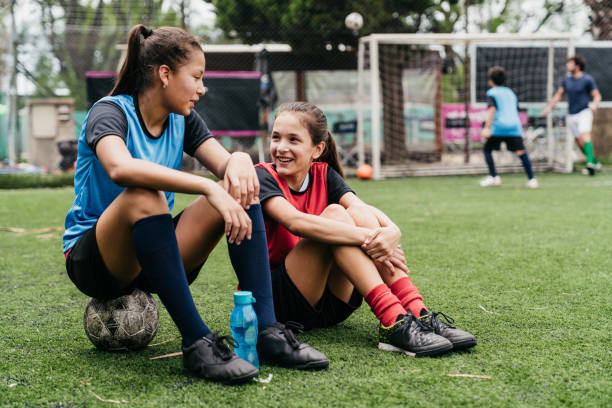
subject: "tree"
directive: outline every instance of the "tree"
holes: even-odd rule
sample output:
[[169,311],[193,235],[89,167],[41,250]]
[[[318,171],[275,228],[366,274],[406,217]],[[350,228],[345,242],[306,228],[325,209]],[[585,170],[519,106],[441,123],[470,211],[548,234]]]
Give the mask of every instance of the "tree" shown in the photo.
[[[294,0],[289,3],[276,0],[207,0],[216,7],[217,19],[216,25],[228,35],[234,34],[243,41],[250,44],[268,41],[288,43],[296,54],[306,55],[315,58],[325,53],[335,52],[342,45],[354,48],[357,44],[357,38],[344,24],[344,18],[351,12],[355,11],[365,16],[364,25],[358,34],[365,35],[375,32],[416,32],[426,22],[426,13],[433,5],[445,3],[456,4],[456,0],[337,0],[326,2],[318,0]],[[395,129],[385,133],[385,146],[386,158],[391,160],[405,156],[405,131],[403,127],[394,126],[393,117],[403,117],[403,90],[401,86],[390,88],[383,87],[383,100],[392,101],[392,105],[383,116],[383,124],[386,129]],[[381,79],[385,81],[391,76],[401,75],[401,70],[384,68],[381,72]]]
[[32,80],[39,85],[39,93],[45,94],[45,87],[56,88],[67,87],[74,98],[76,109],[87,109],[85,82],[86,72],[91,70],[108,71],[115,71],[120,57],[120,51],[116,49],[116,44],[125,43],[129,29],[133,24],[142,23],[153,26],[164,25],[180,26],[180,19],[177,13],[172,9],[167,12],[162,12],[162,0],[128,1],[112,0],[108,1],[96,0],[81,1],[77,0],[35,0],[41,11],[41,28],[51,47],[50,55],[41,55],[34,70],[36,77]]
[[612,40],[612,0],[585,0],[585,4],[590,8],[591,12],[590,20],[591,24],[590,30],[595,40]]

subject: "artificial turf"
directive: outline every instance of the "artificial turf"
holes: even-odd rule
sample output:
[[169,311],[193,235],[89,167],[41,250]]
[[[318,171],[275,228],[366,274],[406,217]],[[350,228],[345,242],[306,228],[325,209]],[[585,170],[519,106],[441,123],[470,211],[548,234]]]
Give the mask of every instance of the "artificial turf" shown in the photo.
[[[160,305],[160,327],[152,347],[140,352],[110,354],[96,350],[84,334],[82,319],[87,297],[79,292],[66,276],[60,242],[65,213],[73,201],[72,188],[9,190],[0,192],[0,406],[84,407],[97,406],[155,407],[178,406],[384,407],[389,406],[612,406],[612,173],[606,172],[591,178],[579,175],[540,174],[540,190],[526,190],[523,175],[504,175],[502,187],[491,189],[478,188],[477,177],[406,178],[377,182],[349,181],[360,197],[385,211],[403,230],[402,240],[413,278],[429,307],[453,317],[457,326],[475,334],[479,344],[471,351],[418,359],[377,350],[377,321],[365,304],[345,322],[333,328],[308,332],[300,336],[331,359],[329,370],[312,372],[262,366],[261,379],[273,374],[270,383],[254,382],[234,388],[202,381],[183,374],[180,356],[150,361],[150,357],[180,351],[180,338],[167,313]],[[210,328],[227,334],[235,281],[224,242],[212,254],[192,289],[198,307]],[[178,195],[176,211],[188,204],[193,197]]]

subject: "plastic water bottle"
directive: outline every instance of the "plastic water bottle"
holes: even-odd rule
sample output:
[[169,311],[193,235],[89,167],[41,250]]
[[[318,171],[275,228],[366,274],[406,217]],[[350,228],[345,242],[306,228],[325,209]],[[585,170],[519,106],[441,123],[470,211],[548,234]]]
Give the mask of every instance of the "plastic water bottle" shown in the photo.
[[258,334],[258,323],[256,314],[252,305],[255,301],[251,291],[238,291],[234,293],[234,300],[235,306],[230,317],[230,328],[233,337],[238,346],[234,351],[241,358],[247,361],[259,369],[259,361],[256,346]]

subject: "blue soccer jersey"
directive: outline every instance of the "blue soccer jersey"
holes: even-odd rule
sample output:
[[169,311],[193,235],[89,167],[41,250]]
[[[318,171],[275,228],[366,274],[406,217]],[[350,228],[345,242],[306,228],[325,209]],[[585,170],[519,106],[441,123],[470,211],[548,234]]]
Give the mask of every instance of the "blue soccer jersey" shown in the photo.
[[[113,182],[108,175],[87,140],[87,122],[92,111],[90,110],[86,116],[78,142],[78,154],[74,179],[75,199],[65,219],[65,232],[63,238],[63,252],[69,251],[83,233],[92,228],[103,212],[124,189]],[[98,103],[105,101],[111,101],[117,104],[123,111],[127,120],[127,126],[125,138],[126,145],[132,157],[153,162],[174,169],[180,169],[182,160],[185,131],[185,116],[171,113],[168,117],[166,126],[161,136],[157,138],[149,137],[140,125],[137,111],[132,97],[127,95],[118,95],[102,98]],[[171,212],[174,202],[174,192],[164,192]]]
[[591,100],[591,92],[597,88],[597,85],[591,75],[585,73],[580,78],[574,78],[570,73],[565,77],[561,85],[567,94],[568,102],[568,108],[569,114],[576,114],[587,108]]
[[496,106],[496,112],[491,127],[491,136],[506,137],[522,137],[522,126],[518,112],[518,100],[515,94],[510,88],[503,86],[496,86],[489,89],[486,94],[489,99],[489,106]]

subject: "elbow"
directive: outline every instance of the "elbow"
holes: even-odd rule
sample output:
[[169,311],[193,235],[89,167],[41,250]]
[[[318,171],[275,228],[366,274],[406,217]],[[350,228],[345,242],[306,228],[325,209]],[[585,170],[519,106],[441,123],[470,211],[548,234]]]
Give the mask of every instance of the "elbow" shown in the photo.
[[302,237],[304,236],[305,229],[307,225],[307,222],[300,217],[296,217],[290,221],[287,225],[284,226],[288,231],[294,235]]
[[124,166],[119,165],[115,165],[107,169],[107,173],[112,182],[119,186],[124,187],[128,186],[130,182],[129,183],[131,172]]

